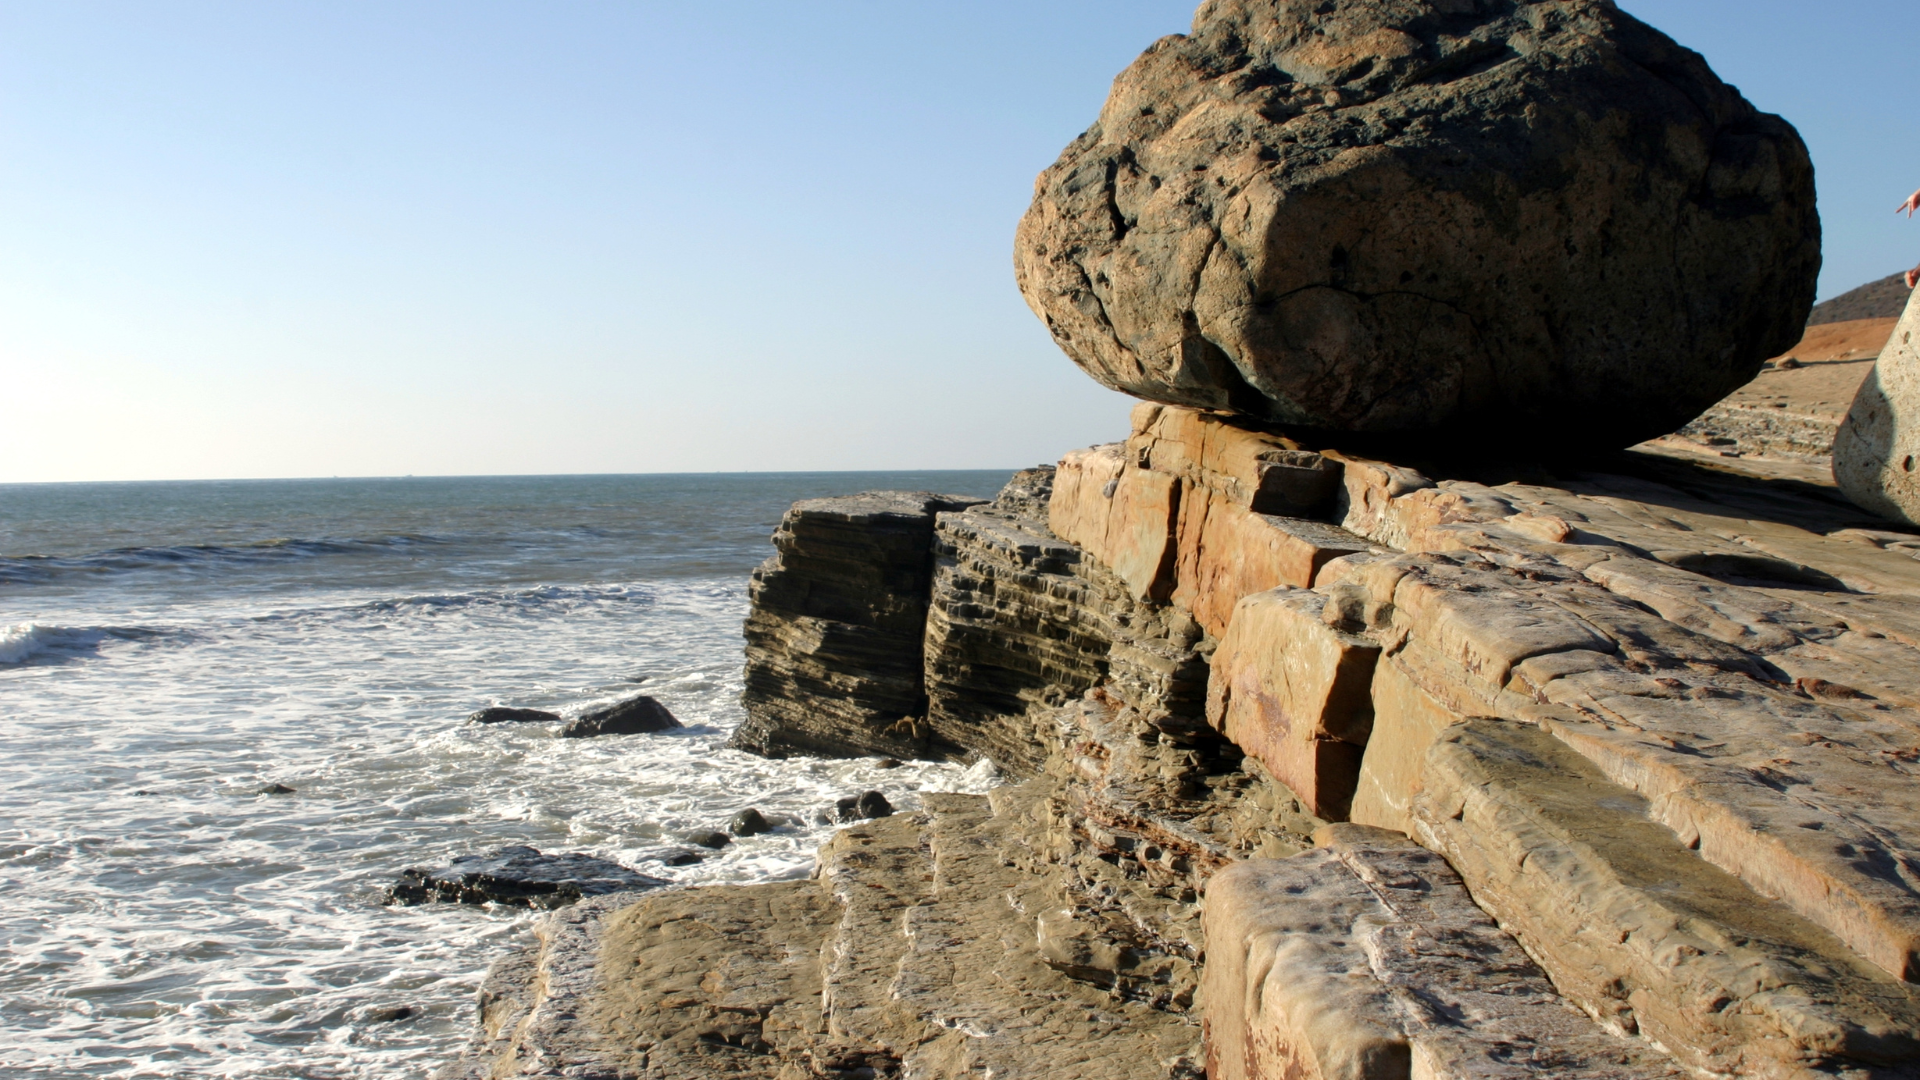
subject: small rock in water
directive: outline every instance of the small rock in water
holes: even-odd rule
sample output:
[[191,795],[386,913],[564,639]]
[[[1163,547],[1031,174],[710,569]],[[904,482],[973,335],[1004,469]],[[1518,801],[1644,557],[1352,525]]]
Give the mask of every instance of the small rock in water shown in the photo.
[[773,827],[757,808],[748,808],[735,813],[731,818],[728,825],[728,832],[737,837],[749,837],[767,831]]
[[688,843],[712,849],[718,849],[726,846],[732,841],[727,834],[713,830],[698,830],[687,834],[682,838]]
[[675,849],[663,856],[661,862],[668,866],[682,866],[696,864],[703,861],[704,857],[701,853],[688,849]]
[[136,797],[152,796],[157,794],[157,792],[145,789],[137,789],[131,793]]
[[274,795],[291,794],[296,793],[296,789],[279,783],[271,783],[259,789],[257,793],[265,795]]
[[557,722],[563,719],[557,714],[543,710],[529,708],[498,706],[492,706],[472,713],[468,718],[467,724],[488,724],[510,722]]
[[366,1020],[370,1023],[388,1023],[400,1021],[413,1017],[417,1011],[412,1006],[402,1005],[374,1010],[366,1015]]
[[579,738],[621,734],[654,733],[683,726],[667,709],[652,697],[641,695],[611,705],[585,712],[565,726],[560,733],[562,738]]
[[902,764],[901,760],[891,757],[880,757],[874,764],[876,768],[883,769],[891,769],[900,767]]
[[836,804],[839,820],[845,822],[890,816],[894,809],[884,795],[877,791],[869,791],[857,796],[851,796],[840,799]]
[[621,865],[583,853],[549,855],[527,846],[506,846],[483,855],[458,856],[447,869],[436,871],[409,869],[403,872],[400,881],[388,889],[384,903],[398,905],[446,902],[474,904],[494,903],[550,910],[576,902],[585,897],[657,887],[669,882],[639,873]]

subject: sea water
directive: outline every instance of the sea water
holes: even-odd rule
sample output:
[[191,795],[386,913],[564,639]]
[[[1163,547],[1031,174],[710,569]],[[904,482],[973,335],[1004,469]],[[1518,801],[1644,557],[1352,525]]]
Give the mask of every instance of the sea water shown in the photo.
[[[530,937],[530,912],[507,907],[383,907],[382,891],[401,871],[508,844],[593,853],[684,885],[803,877],[832,826],[813,822],[838,797],[876,788],[905,808],[924,790],[985,790],[991,767],[759,758],[724,748],[738,720],[747,578],[792,500],[872,489],[925,489],[990,497],[1009,474],[944,472],[0,485],[0,1075],[46,1077],[425,1077],[474,1032],[476,989],[489,962]],[[687,725],[671,733],[560,740],[554,724],[464,725],[468,713],[496,702],[570,714],[638,693],[656,696]],[[718,827],[749,805],[792,822],[680,868],[661,862],[687,830]]]

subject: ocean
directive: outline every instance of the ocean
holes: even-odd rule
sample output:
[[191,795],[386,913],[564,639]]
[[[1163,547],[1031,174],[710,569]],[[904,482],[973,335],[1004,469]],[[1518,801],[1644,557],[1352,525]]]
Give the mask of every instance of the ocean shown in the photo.
[[[761,759],[724,748],[738,720],[748,573],[771,552],[769,535],[792,500],[873,489],[924,489],[991,497],[1009,471],[387,479],[0,485],[0,1075],[11,1077],[426,1077],[473,1034],[475,991],[488,964],[530,935],[531,912],[455,905],[383,907],[382,891],[403,870],[506,844],[591,853],[679,883],[754,882],[806,875],[831,826],[812,823],[837,797],[877,788],[906,808],[925,790],[983,791],[996,780],[990,766]],[[468,713],[496,702],[569,713],[638,693],[655,695],[687,726],[672,733],[560,740],[553,724],[465,725]],[[793,822],[685,867],[662,865],[684,831],[717,827],[749,805]]]

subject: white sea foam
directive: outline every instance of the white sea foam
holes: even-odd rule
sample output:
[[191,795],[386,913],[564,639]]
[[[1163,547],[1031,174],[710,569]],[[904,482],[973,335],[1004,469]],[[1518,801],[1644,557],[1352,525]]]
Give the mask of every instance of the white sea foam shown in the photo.
[[[14,943],[0,962],[0,1019],[10,1031],[0,1069],[70,1077],[379,1077],[425,1074],[469,1036],[476,983],[488,964],[529,931],[526,912],[446,906],[400,909],[379,906],[380,891],[406,866],[442,866],[453,856],[509,843],[598,854],[686,885],[802,877],[833,826],[817,823],[838,797],[876,788],[907,809],[927,790],[985,790],[998,780],[991,766],[913,764],[883,771],[871,760],[766,760],[724,748],[739,713],[744,581],[714,579],[421,594],[371,602],[324,591],[262,604],[245,596],[202,604],[176,649],[88,652],[107,632],[33,622],[7,630],[6,720],[0,730],[0,886],[13,899],[0,917],[0,936]],[[466,726],[464,715],[488,703],[538,706],[567,714],[639,692],[657,697],[688,726],[663,735],[561,740],[553,724]],[[688,830],[714,828],[748,805],[789,823],[684,868],[663,865]],[[50,650],[85,657],[54,669],[21,663]],[[403,1022],[376,1023],[381,1009],[414,1008]],[[295,795],[256,795],[269,782],[294,787]]]

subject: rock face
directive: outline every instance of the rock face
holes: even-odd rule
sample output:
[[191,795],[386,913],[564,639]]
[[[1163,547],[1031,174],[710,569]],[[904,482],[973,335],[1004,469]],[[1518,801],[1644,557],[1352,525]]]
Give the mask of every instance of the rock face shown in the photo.
[[1910,300],[1873,368],[1860,387],[1833,443],[1833,474],[1841,489],[1860,507],[1889,520],[1910,525],[1920,525],[1920,417],[1920,305]]
[[582,738],[606,735],[654,733],[681,727],[680,723],[665,706],[652,697],[641,695],[585,712],[565,725],[559,734],[564,738]]
[[1042,174],[1015,243],[1019,287],[1066,354],[1103,385],[1154,401],[1217,410],[1300,428],[1379,434],[1445,430],[1453,440],[1535,440],[1550,451],[1626,445],[1670,432],[1734,389],[1801,336],[1820,262],[1812,167],[1792,127],[1754,109],[1692,53],[1603,0],[1214,0],[1201,6],[1190,35],[1163,38],[1119,77],[1097,122]]
[[617,892],[648,889],[669,884],[612,862],[582,853],[551,855],[526,846],[507,846],[485,854],[456,857],[445,870],[408,869],[386,895],[385,903],[403,905],[439,902],[474,904],[495,903],[541,909],[557,908],[591,897]]
[[963,751],[931,740],[923,722],[926,711],[922,645],[933,566],[932,541],[935,514],[984,501],[929,493],[871,492],[856,496],[800,501],[787,513],[774,537],[776,553],[754,573],[750,589],[753,605],[745,629],[747,660],[743,703],[748,715],[729,745],[774,757],[796,753],[838,755],[953,756]]

